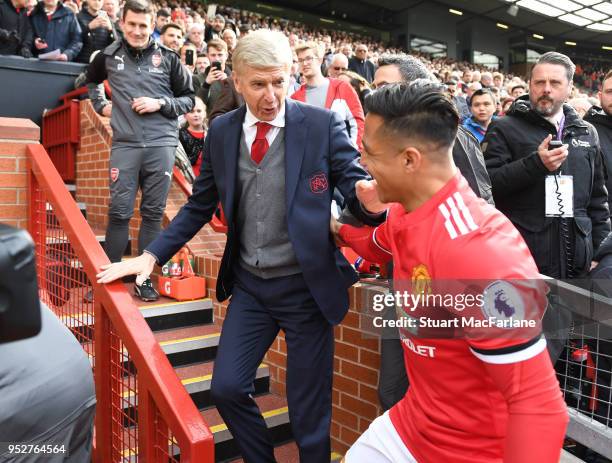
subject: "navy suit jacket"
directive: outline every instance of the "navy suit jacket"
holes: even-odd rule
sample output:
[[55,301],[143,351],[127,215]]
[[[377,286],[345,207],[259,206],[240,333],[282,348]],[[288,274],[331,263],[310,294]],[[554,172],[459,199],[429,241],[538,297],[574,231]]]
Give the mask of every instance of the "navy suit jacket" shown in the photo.
[[[347,134],[345,123],[333,112],[287,99],[285,117],[285,165],[286,205],[289,237],[307,285],[324,316],[331,324],[338,324],[343,319],[348,308],[348,289],[357,279],[357,274],[337,248],[329,231],[332,194],[335,186],[339,189],[352,213],[363,222],[374,226],[378,222],[364,212],[356,197],[354,185],[358,180],[370,178],[357,162],[359,154],[352,145]],[[240,250],[238,225],[236,221],[236,208],[240,193],[237,177],[239,146],[246,109],[244,105],[237,109],[218,117],[212,123],[205,142],[201,172],[194,184],[192,195],[168,227],[146,250],[158,258],[160,264],[166,262],[210,220],[220,199],[228,224],[227,241],[217,281],[216,296],[221,302],[231,295],[233,284],[233,266],[237,264]]]

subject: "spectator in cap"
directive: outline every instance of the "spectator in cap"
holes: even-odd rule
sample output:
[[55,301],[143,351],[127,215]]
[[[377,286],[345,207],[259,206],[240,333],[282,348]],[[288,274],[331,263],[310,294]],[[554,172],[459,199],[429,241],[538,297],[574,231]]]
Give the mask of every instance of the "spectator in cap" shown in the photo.
[[493,86],[493,77],[492,73],[488,72],[483,72],[481,76],[480,82],[483,87],[484,88],[488,88]]
[[513,86],[510,93],[513,98],[518,98],[526,93],[526,90],[524,85],[523,84],[519,84]]
[[355,56],[349,59],[349,70],[355,72],[365,78],[368,83],[373,82],[375,69],[374,64],[368,60],[368,47],[364,44],[357,44],[355,51]]
[[213,39],[221,39],[221,34],[225,26],[225,20],[224,16],[220,14],[216,14],[212,20],[211,25],[206,31],[205,41],[207,42]]

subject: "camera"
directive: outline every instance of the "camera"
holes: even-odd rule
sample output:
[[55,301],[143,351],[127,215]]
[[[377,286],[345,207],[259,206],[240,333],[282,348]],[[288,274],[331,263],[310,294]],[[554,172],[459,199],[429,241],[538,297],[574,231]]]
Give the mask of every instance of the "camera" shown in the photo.
[[24,339],[38,334],[41,328],[41,311],[39,299],[34,247],[32,239],[27,232],[0,223],[0,343]]
[[216,71],[221,71],[222,63],[219,61],[215,61],[211,63],[211,71],[218,70]]

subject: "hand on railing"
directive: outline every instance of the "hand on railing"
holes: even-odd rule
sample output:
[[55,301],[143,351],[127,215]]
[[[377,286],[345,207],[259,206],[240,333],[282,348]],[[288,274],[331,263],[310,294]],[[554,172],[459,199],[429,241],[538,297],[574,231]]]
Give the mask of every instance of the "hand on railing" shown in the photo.
[[109,283],[129,275],[137,275],[136,280],[136,285],[141,285],[144,281],[148,279],[154,268],[156,261],[155,257],[151,254],[145,252],[138,257],[101,266],[101,272],[96,275],[97,279],[97,283]]

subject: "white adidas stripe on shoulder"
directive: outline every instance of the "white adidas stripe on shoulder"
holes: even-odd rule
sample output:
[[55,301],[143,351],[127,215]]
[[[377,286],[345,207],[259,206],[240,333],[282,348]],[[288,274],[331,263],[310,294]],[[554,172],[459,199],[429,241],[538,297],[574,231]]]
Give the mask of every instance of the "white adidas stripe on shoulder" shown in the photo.
[[392,255],[391,251],[388,250],[379,243],[376,238],[376,234],[378,230],[378,227],[376,227],[373,232],[372,237],[374,244],[380,249],[390,255]]
[[445,227],[448,232],[451,239],[455,239],[459,236],[462,236],[478,229],[478,227],[459,192],[455,192],[454,194],[446,199],[445,203],[441,203],[438,207],[445,220]]

